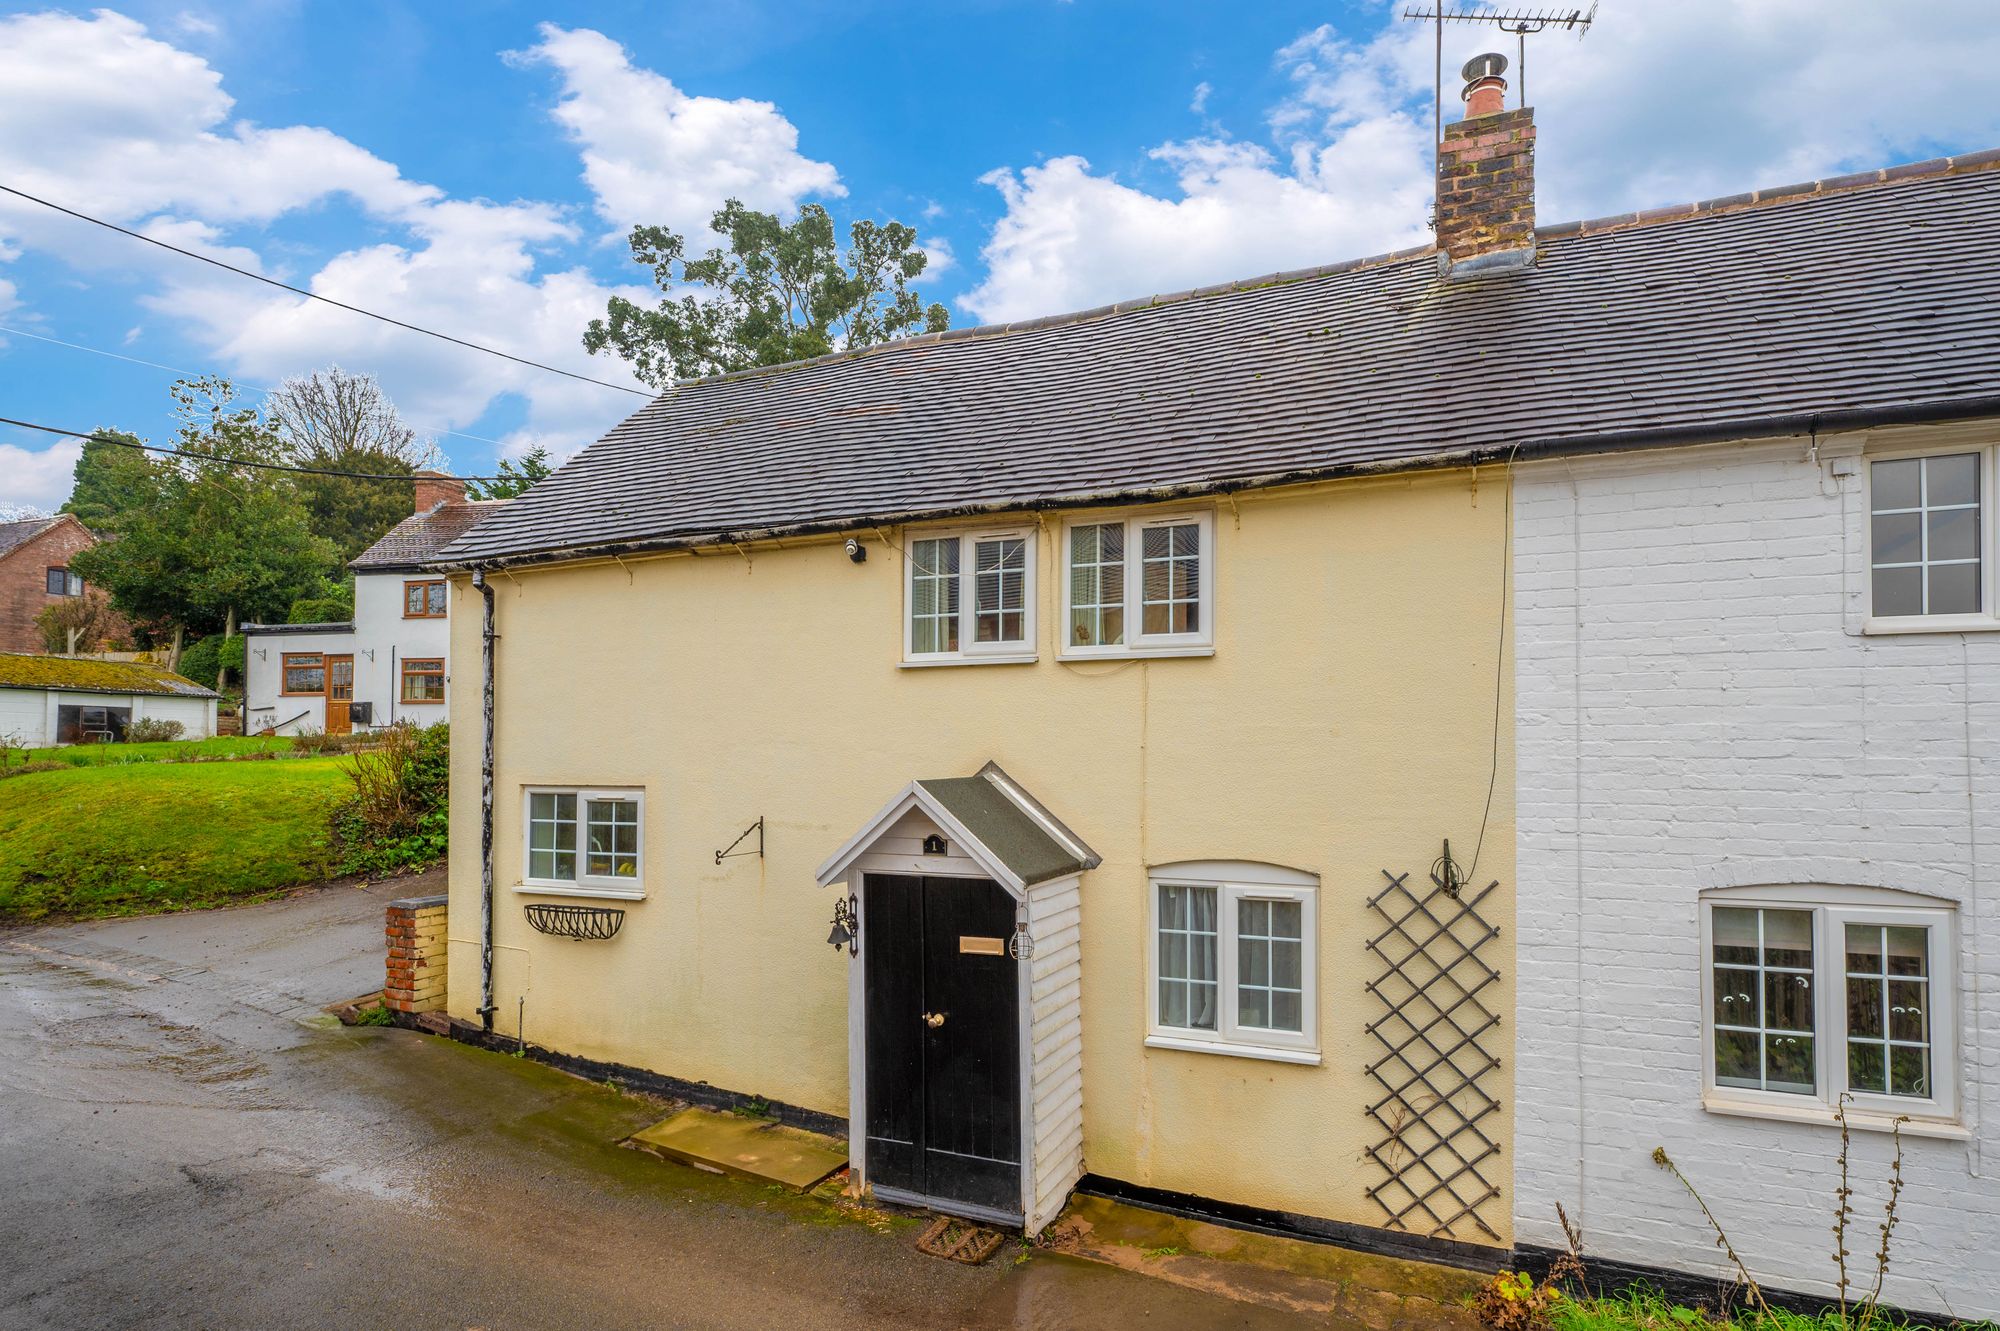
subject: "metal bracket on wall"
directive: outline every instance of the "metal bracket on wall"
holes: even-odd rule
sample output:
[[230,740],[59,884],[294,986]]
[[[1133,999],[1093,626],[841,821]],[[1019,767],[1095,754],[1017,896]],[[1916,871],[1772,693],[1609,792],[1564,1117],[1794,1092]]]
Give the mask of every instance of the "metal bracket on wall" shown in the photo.
[[1479,953],[1501,933],[1478,912],[1498,882],[1470,892],[1453,873],[1448,849],[1440,862],[1448,866],[1421,890],[1410,887],[1410,874],[1383,873],[1388,885],[1367,903],[1387,926],[1365,945],[1382,961],[1382,973],[1364,986],[1387,1010],[1366,1028],[1386,1052],[1365,1070],[1385,1093],[1364,1111],[1382,1127],[1384,1138],[1366,1153],[1386,1177],[1365,1191],[1386,1212],[1386,1228],[1434,1236],[1465,1237],[1469,1225],[1495,1241],[1501,1237],[1478,1209],[1500,1196],[1500,1190],[1483,1172],[1502,1149],[1482,1124],[1502,1107],[1483,1084],[1501,1062],[1482,1042],[1501,1022],[1482,996],[1501,976]]
[[[764,819],[761,815],[758,820],[742,833],[724,849],[714,852],[715,864],[720,865],[726,858],[755,855],[761,859],[764,855]],[[737,850],[753,833],[757,839],[755,850]]]

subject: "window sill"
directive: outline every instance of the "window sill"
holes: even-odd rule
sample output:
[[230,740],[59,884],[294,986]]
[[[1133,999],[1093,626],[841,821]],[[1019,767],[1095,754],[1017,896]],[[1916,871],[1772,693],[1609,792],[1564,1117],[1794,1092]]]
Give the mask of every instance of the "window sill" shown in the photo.
[[917,669],[941,667],[1020,664],[1035,663],[1039,658],[1038,654],[1030,652],[985,655],[906,659],[899,662],[899,669]]
[[1099,651],[1070,651],[1059,653],[1057,659],[1065,663],[1083,663],[1095,661],[1118,661],[1154,658],[1187,658],[1212,657],[1215,653],[1214,645],[1191,645],[1148,647],[1143,646]]
[[546,895],[628,901],[638,901],[646,898],[644,888],[629,890],[607,887],[519,883],[512,888],[517,894]]
[[[1839,1123],[1833,1110],[1816,1101],[1793,1106],[1739,1100],[1711,1093],[1703,1097],[1702,1106],[1706,1112],[1723,1116],[1752,1118],[1838,1128]],[[1950,1140],[1970,1140],[1971,1132],[1960,1124],[1941,1120],[1913,1118],[1899,1125],[1902,1135]],[[1852,1130],[1887,1133],[1894,1129],[1894,1114],[1849,1108],[1846,1115],[1848,1125]]]
[[1914,634],[1971,633],[2000,632],[2000,618],[1980,615],[1972,616],[1938,617],[1934,619],[1918,618],[1870,618],[1864,621],[1862,631],[1865,636],[1882,636]]
[[1220,1055],[1319,1067],[1323,1059],[1318,1051],[1184,1038],[1165,1035],[1149,1035],[1144,1042],[1147,1048]]

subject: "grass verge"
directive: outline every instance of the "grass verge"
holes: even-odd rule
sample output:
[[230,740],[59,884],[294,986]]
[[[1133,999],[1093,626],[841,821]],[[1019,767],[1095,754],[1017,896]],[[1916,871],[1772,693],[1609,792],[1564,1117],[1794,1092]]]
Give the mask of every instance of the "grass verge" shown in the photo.
[[[1933,1331],[1927,1326],[1878,1311],[1866,1316],[1852,1311],[1844,1318],[1836,1309],[1813,1316],[1774,1309],[1767,1316],[1748,1309],[1723,1317],[1674,1303],[1655,1291],[1635,1290],[1617,1298],[1560,1299],[1549,1310],[1546,1323],[1555,1331],[1864,1331]],[[1993,1323],[1957,1323],[1965,1331],[1992,1327]]]
[[71,766],[103,766],[250,757],[267,753],[290,755],[295,749],[292,739],[284,737],[218,737],[204,740],[78,745],[32,749],[8,749],[5,754],[6,765],[56,762]]
[[351,788],[344,771],[352,759],[335,757],[252,763],[222,762],[91,765],[0,781],[0,923],[24,923],[55,917],[85,918],[182,910],[259,900],[326,877],[331,864],[326,809]]

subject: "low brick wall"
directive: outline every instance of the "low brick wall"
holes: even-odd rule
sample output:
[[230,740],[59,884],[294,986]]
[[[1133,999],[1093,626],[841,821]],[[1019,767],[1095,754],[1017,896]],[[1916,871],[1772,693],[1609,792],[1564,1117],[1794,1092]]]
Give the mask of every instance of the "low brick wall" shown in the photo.
[[387,905],[385,932],[387,959],[383,1003],[391,1012],[417,1014],[442,1010],[446,1004],[446,953],[447,896],[441,895],[401,899]]

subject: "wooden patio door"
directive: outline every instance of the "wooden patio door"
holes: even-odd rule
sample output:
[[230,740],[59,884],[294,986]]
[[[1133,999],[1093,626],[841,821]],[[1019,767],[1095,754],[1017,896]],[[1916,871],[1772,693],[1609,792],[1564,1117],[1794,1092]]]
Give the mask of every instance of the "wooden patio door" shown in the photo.
[[327,657],[325,733],[330,734],[346,734],[351,732],[350,706],[353,698],[353,657],[349,655]]

